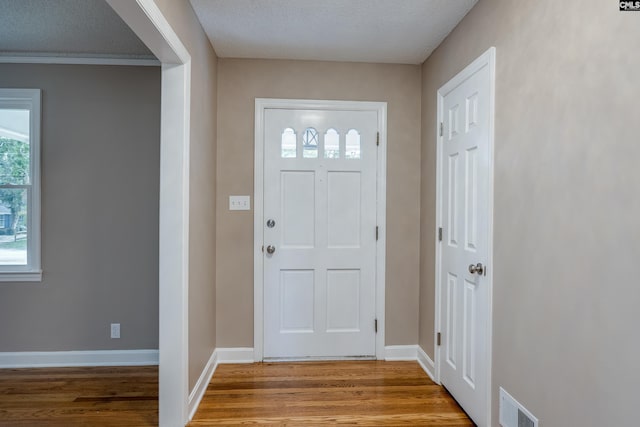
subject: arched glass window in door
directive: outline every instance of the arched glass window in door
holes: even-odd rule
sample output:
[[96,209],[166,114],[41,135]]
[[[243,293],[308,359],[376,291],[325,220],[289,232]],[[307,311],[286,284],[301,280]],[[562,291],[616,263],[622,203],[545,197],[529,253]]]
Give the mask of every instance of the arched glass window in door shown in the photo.
[[304,131],[303,138],[303,158],[318,158],[318,144],[319,136],[317,130],[313,128],[308,128]]
[[345,159],[360,159],[361,155],[361,149],[360,134],[356,129],[352,129],[347,132],[346,136],[345,151]]
[[291,128],[287,128],[282,132],[281,143],[281,158],[297,158],[297,140],[295,131]]
[[335,159],[340,158],[339,134],[336,129],[331,128],[327,130],[324,136],[324,158]]

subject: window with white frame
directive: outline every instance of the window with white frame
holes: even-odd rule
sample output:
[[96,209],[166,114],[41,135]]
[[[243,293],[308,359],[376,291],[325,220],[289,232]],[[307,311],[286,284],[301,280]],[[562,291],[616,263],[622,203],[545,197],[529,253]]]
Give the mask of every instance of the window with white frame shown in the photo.
[[41,281],[40,248],[40,117],[41,93],[39,89],[0,89],[0,216],[3,226],[0,230],[0,281]]

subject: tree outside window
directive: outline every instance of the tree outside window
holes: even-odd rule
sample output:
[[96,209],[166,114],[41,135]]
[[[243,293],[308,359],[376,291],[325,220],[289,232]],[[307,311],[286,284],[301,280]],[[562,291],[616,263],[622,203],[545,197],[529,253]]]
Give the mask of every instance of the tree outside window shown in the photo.
[[40,252],[40,180],[39,176],[40,140],[40,89],[0,89],[0,281],[41,281]]

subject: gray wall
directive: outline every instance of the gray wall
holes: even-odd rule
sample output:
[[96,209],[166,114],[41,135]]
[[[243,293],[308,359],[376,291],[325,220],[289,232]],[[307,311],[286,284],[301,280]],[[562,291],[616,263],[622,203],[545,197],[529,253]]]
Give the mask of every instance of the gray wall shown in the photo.
[[[158,211],[160,124],[160,69],[156,67],[136,67],[0,64],[0,87],[42,88],[42,255],[43,283],[0,283],[0,351],[44,351],[158,348]],[[110,339],[110,322],[121,323],[121,339]]]
[[495,214],[494,281],[493,374],[493,424],[497,426],[498,386],[504,387],[539,418],[544,426],[637,426],[638,381],[637,357],[640,352],[637,325],[640,290],[637,268],[640,257],[640,140],[638,128],[640,13],[618,12],[618,2],[597,0],[541,1],[481,0],[423,66],[422,135],[422,220],[420,344],[433,357],[435,149],[436,90],[493,44],[497,49],[496,123],[495,134]]
[[190,145],[189,271],[189,388],[193,388],[216,347],[216,291],[215,287],[216,267],[216,145],[217,113],[217,57],[196,16],[188,0],[154,0],[191,55],[191,110]]

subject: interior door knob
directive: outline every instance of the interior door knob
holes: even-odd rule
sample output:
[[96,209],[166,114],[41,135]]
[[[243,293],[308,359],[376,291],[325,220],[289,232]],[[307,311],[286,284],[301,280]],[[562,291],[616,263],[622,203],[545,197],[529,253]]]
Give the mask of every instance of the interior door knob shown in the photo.
[[271,245],[268,245],[266,249],[266,250],[268,254],[272,254],[274,253],[276,249],[275,246]]
[[476,274],[482,275],[484,272],[484,267],[482,263],[477,263],[476,265],[470,264],[468,269],[471,274]]

